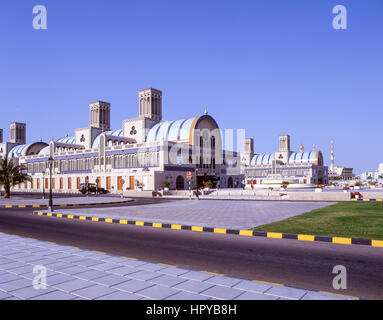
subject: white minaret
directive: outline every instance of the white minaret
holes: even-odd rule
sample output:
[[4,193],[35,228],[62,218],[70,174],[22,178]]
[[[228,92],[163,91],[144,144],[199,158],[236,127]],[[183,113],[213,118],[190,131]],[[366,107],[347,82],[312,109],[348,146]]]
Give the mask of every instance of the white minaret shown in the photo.
[[334,161],[334,143],[332,139],[331,141],[331,162],[330,171],[334,172],[335,168]]

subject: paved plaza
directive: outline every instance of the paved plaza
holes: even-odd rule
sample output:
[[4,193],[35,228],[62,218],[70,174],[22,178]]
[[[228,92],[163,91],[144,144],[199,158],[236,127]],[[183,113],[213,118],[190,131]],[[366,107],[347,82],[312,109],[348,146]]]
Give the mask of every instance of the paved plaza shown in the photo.
[[[0,233],[0,300],[16,300],[21,299],[44,300],[70,300],[75,299],[98,300],[138,300],[142,299],[165,300],[206,300],[210,299],[239,300],[252,300],[301,299],[305,300],[316,299],[346,299],[344,298],[317,292],[217,275],[159,264],[108,254],[12,235]],[[38,274],[32,272],[35,266],[45,267],[47,272],[46,289],[34,289],[33,280]]]
[[288,218],[309,211],[330,205],[333,203],[311,202],[250,201],[201,200],[182,200],[178,201],[140,206],[131,205],[123,207],[59,210],[67,214],[71,213],[78,215],[118,219],[124,219],[140,221],[168,223],[187,225],[194,225],[210,227],[216,227],[232,229],[247,229]]

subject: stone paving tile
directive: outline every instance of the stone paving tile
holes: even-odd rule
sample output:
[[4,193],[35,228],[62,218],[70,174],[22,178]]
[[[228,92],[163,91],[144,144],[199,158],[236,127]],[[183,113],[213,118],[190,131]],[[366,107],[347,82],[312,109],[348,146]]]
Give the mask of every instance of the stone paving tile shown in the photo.
[[230,287],[232,287],[240,282],[241,280],[237,278],[228,277],[224,276],[214,276],[206,280],[206,282],[214,284],[219,285]]
[[28,287],[17,290],[16,290],[9,292],[19,298],[24,299],[30,299],[34,297],[41,296],[42,294],[46,294],[54,291],[56,291],[52,288],[47,287],[46,289],[40,289],[38,290],[33,288],[33,286],[30,286]]
[[[118,264],[106,262],[105,262],[94,265],[89,267],[92,269],[94,269],[102,271],[106,271],[118,268],[121,268],[122,266]],[[122,267],[125,268],[127,267]]]
[[277,300],[278,298],[278,297],[259,293],[251,292],[244,292],[239,296],[234,299],[237,300]]
[[166,267],[166,268],[159,270],[158,273],[162,273],[164,274],[176,276],[180,276],[180,275],[188,273],[190,270],[180,268],[170,267]]
[[137,267],[143,265],[147,263],[147,262],[137,260],[133,260],[128,258],[125,258],[123,262],[119,263],[125,266]]
[[179,290],[176,290],[172,288],[166,287],[159,285],[155,285],[153,286],[136,292],[136,294],[141,295],[145,297],[150,299],[161,300],[165,299],[179,292]]
[[87,271],[75,274],[73,275],[76,277],[87,280],[91,280],[99,278],[105,276],[105,273],[101,271],[97,270],[89,270]]
[[84,257],[90,256],[95,253],[92,250],[80,249],[76,252],[76,255]]
[[37,261],[42,259],[42,257],[37,255],[29,255],[31,256],[27,256],[18,258],[19,261],[30,263]]
[[58,253],[56,251],[42,248],[44,250],[34,253],[35,254],[41,256],[45,256],[47,257],[53,254]]
[[5,292],[1,291],[0,292],[0,300],[4,300],[5,299],[13,297],[9,294]]
[[32,281],[30,279],[20,278],[19,279],[3,283],[0,284],[0,289],[6,292],[8,292],[19,289],[25,288],[32,285]]
[[49,255],[50,259],[51,258],[57,259],[64,260],[71,257],[73,255],[66,253],[59,252]]
[[75,275],[82,272],[88,271],[88,268],[80,266],[74,266],[72,265],[71,267],[58,270],[61,272],[59,273],[63,273],[71,275]]
[[1,275],[0,278],[0,284],[6,283],[12,281],[20,279],[22,279],[21,277],[14,274],[8,273],[7,274]]
[[116,291],[116,292],[103,296],[95,300],[138,300],[142,298],[142,297],[132,293],[124,292],[120,291]]
[[155,284],[163,285],[165,286],[172,287],[186,281],[188,281],[187,279],[183,279],[178,277],[167,275],[162,275],[158,277],[150,280],[148,281],[151,282]]
[[48,274],[47,281],[47,285],[51,286],[62,283],[74,280],[76,280],[77,279],[72,276],[67,275],[63,274],[57,273],[56,274],[49,276]]
[[203,295],[219,299],[227,300],[231,300],[237,297],[243,293],[243,291],[241,290],[236,289],[222,286],[215,286],[213,287],[208,289],[200,293]]
[[257,293],[263,293],[271,288],[272,286],[267,284],[256,282],[247,280],[243,280],[241,281],[232,288],[234,288]]
[[31,299],[32,300],[71,300],[76,298],[77,297],[71,294],[56,290],[57,291],[51,291],[47,293],[37,296]]
[[166,300],[209,300],[210,298],[206,296],[202,296],[198,294],[188,292],[184,291],[181,291],[165,299]]
[[137,272],[138,270],[132,267],[128,266],[122,266],[120,267],[114,268],[106,271],[108,272],[106,273],[110,273],[125,276],[123,275],[128,275]]
[[112,286],[131,280],[127,278],[122,276],[116,275],[103,275],[105,276],[92,280],[92,282],[108,286]]
[[1,258],[0,261],[0,269],[2,265],[7,264],[14,262],[16,261],[11,259],[5,258]]
[[91,259],[85,259],[78,261],[74,262],[74,264],[81,266],[88,267],[95,266],[101,264],[102,262],[101,260]]
[[302,300],[348,300],[344,297],[328,295],[318,292],[309,291],[303,296]]
[[67,292],[71,292],[91,286],[92,284],[91,282],[80,279],[76,279],[74,280],[73,280],[57,284],[53,285],[53,287]]
[[24,257],[28,255],[29,254],[27,254],[24,252],[13,252],[15,253],[7,254],[7,258],[14,259],[16,259],[20,257]]
[[129,281],[112,286],[114,288],[125,291],[129,292],[134,293],[140,290],[153,286],[155,284],[133,279]]
[[159,274],[154,272],[142,270],[134,273],[129,274],[128,277],[134,279],[147,281],[148,280],[155,279],[153,278],[159,277]]
[[72,255],[71,256],[65,259],[58,259],[58,261],[64,261],[69,263],[73,263],[76,264],[76,262],[85,260],[88,259],[82,256]]
[[279,286],[275,286],[263,293],[273,295],[290,299],[300,299],[309,291],[305,290],[299,289],[289,287]]
[[32,271],[33,271],[33,266],[29,265],[27,265],[23,264],[25,265],[17,268],[13,268],[13,269],[9,271],[15,274],[20,275],[24,274],[29,273]]
[[25,263],[20,262],[16,261],[14,261],[9,263],[3,264],[1,265],[0,268],[4,270],[12,270],[14,268],[18,268],[26,265],[25,264]]
[[174,286],[175,289],[177,289],[190,292],[193,293],[200,293],[203,291],[213,287],[215,285],[205,282],[204,282],[193,280],[188,280],[186,281]]
[[138,269],[150,271],[157,271],[165,268],[167,267],[158,264],[152,263],[145,263],[147,264],[140,265],[136,267]]
[[[38,273],[33,273],[33,266],[31,266],[31,268],[30,272],[25,273],[21,275],[21,277],[31,280],[35,278],[37,274]],[[54,271],[50,270],[47,269],[47,278],[48,276],[52,276],[56,274],[58,274]]]
[[64,269],[69,268],[73,266],[74,265],[66,262],[57,262],[52,264],[51,264],[47,266],[47,269],[49,269],[57,271]]
[[109,294],[116,292],[116,290],[105,286],[94,284],[94,285],[81,289],[72,292],[73,294],[78,295],[84,298],[91,299],[96,299]]
[[180,277],[189,279],[194,280],[196,280],[203,281],[213,277],[213,275],[196,271],[190,271],[181,275],[180,276]]
[[128,259],[117,256],[114,256],[108,255],[103,259],[102,259],[103,261],[113,263],[123,263]]

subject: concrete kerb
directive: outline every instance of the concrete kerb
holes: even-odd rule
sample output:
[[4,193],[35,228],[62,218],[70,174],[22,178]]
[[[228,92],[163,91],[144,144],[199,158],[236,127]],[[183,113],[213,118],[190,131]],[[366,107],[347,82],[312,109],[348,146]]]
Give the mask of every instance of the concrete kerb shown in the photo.
[[[119,204],[128,203],[134,201],[133,199],[128,199],[130,200],[117,201],[107,202],[87,203],[79,203],[63,204],[59,204],[52,206],[56,208],[63,207],[72,207],[93,206],[102,205]],[[9,209],[30,208],[46,208],[50,206],[47,204],[23,204],[21,205],[0,205],[0,209],[4,208]]]
[[178,230],[185,230],[197,232],[204,232],[236,235],[250,237],[260,237],[278,239],[287,239],[314,242],[324,242],[338,244],[355,245],[364,245],[376,247],[383,247],[383,240],[377,240],[339,237],[307,235],[284,233],[260,231],[231,229],[207,227],[201,226],[195,226],[175,224],[154,222],[137,221],[133,220],[105,218],[97,217],[74,215],[66,213],[42,211],[33,211],[34,215],[76,220],[81,220],[95,222],[101,222],[118,224],[151,227]]
[[[367,202],[383,202],[383,199],[361,199],[339,200],[303,200],[283,199],[261,198],[250,197],[250,196],[246,197],[242,197],[220,196],[199,196],[198,199],[194,196],[190,200],[214,200],[235,201],[259,201],[282,202],[299,202],[303,203],[308,202],[319,202],[344,203]],[[164,198],[184,200],[189,200],[191,197],[183,196],[176,196],[173,195],[169,196],[161,196]]]

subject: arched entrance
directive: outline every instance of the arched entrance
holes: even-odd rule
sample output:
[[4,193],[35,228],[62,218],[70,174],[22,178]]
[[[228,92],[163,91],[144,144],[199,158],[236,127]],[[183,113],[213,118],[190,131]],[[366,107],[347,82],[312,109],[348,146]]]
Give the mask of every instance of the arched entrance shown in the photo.
[[184,180],[183,175],[182,177],[181,175],[177,177],[176,182],[176,190],[184,190]]
[[229,177],[228,180],[228,188],[233,188],[233,181],[232,177]]

